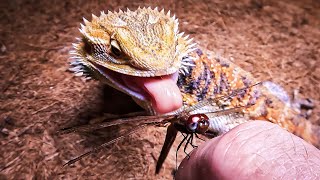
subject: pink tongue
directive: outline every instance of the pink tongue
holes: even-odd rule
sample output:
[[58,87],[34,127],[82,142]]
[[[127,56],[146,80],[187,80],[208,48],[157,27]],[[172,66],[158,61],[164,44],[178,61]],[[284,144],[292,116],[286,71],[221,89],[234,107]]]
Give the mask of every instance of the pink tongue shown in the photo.
[[123,77],[123,80],[126,81],[126,84],[133,88],[131,89],[137,90],[143,88],[149,95],[153,107],[157,112],[161,114],[170,112],[176,110],[182,106],[182,98],[181,93],[179,89],[176,84],[176,82],[172,77],[172,76],[167,75],[169,76],[153,77],[149,78],[133,77]]

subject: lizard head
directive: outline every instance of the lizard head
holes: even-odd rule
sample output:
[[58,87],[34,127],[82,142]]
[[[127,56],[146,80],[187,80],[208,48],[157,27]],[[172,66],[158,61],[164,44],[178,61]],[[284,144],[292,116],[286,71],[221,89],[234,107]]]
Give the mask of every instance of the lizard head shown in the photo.
[[71,64],[76,67],[72,68],[79,75],[86,74],[87,72],[100,80],[104,80],[110,85],[122,91],[143,101],[146,99],[145,94],[141,93],[137,93],[122,79],[129,79],[119,77],[127,75],[132,82],[137,77],[160,77],[177,73],[183,63],[182,59],[191,51],[191,48],[194,44],[189,45],[192,40],[187,37],[183,37],[183,33],[178,33],[178,21],[175,16],[171,17],[169,12],[165,15],[164,10],[160,11],[156,8],[155,9],[147,8],[139,8],[135,11],[125,11],[102,13],[99,17],[92,15],[92,21],[84,20],[85,25],[81,24],[80,30],[82,37],[78,39],[78,42],[73,44],[74,48],[70,53],[74,55],[74,60]]
[[183,33],[178,34],[178,20],[170,16],[170,10],[166,15],[163,10],[160,12],[156,9],[147,8],[139,9],[135,11],[128,10],[125,12],[122,11],[113,13],[109,11],[106,15],[103,11],[99,18],[93,15],[91,23],[84,19],[85,25],[81,25],[80,31],[83,35],[79,42],[74,45],[78,56],[90,62],[104,67],[110,70],[123,74],[142,77],[151,77],[172,74],[178,71],[181,65],[181,61],[182,57],[186,56],[190,48],[189,44],[191,40],[187,41],[187,39],[182,37]]

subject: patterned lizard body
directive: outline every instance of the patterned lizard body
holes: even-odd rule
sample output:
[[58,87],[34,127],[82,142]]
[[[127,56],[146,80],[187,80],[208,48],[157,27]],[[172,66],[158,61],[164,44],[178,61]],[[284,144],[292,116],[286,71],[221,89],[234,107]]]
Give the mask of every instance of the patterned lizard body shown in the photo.
[[[152,103],[154,93],[151,89],[138,87],[146,81],[159,81],[167,75],[174,80],[178,79],[176,85],[182,96],[183,105],[178,111],[205,99],[228,94],[234,90],[245,87],[248,89],[243,93],[217,104],[218,109],[242,106],[254,104],[243,111],[248,120],[266,120],[277,124],[303,138],[307,141],[319,147],[319,128],[313,126],[306,120],[299,116],[299,112],[293,109],[289,98],[282,88],[270,82],[265,82],[260,85],[252,87],[257,81],[248,73],[229,61],[213,55],[207,56],[211,52],[204,52],[196,48],[189,38],[178,32],[178,21],[175,17],[171,17],[169,11],[166,15],[162,9],[161,13],[157,9],[145,8],[134,11],[125,11],[102,13],[99,17],[93,16],[91,23],[84,19],[85,25],[81,25],[82,37],[74,45],[73,56],[72,69],[78,75],[92,76],[129,95],[140,105],[152,114],[157,113]],[[218,123],[216,130],[218,135],[226,132],[235,126],[246,121],[237,122],[227,119],[221,119]],[[209,107],[200,111],[213,111]]]
[[[177,83],[182,93],[184,104],[188,106],[196,104],[196,103],[205,99],[217,97],[224,95],[230,94],[233,90],[245,87],[249,87],[246,92],[239,95],[219,104],[219,108],[246,106],[252,104],[254,104],[248,108],[242,113],[246,114],[248,119],[253,120],[265,120],[279,125],[285,129],[303,138],[318,147],[319,147],[319,127],[314,125],[313,125],[300,115],[300,111],[295,110],[292,106],[290,98],[284,90],[278,85],[268,81],[264,82],[260,85],[252,87],[249,86],[259,82],[250,74],[229,61],[220,57],[209,51],[205,54],[199,49],[195,51],[189,54],[193,60],[194,66],[189,66],[187,72],[180,75]],[[222,122],[220,122],[226,126],[216,130],[218,134],[225,133],[238,124],[239,123]],[[208,58],[207,54],[212,54]]]

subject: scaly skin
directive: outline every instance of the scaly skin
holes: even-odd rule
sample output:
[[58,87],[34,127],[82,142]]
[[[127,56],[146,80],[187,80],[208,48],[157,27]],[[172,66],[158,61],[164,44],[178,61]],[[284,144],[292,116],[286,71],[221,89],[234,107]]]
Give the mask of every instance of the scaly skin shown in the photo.
[[[156,77],[179,72],[177,84],[181,92],[184,106],[179,111],[205,99],[228,94],[233,90],[250,86],[258,82],[248,73],[229,61],[218,57],[213,54],[209,57],[199,49],[192,49],[195,45],[191,43],[187,36],[183,37],[183,33],[178,34],[178,21],[168,13],[160,12],[156,9],[139,9],[135,11],[101,13],[100,17],[93,16],[91,23],[86,19],[80,30],[83,36],[74,45],[74,50],[70,53],[74,55],[73,70],[78,75],[92,76],[131,96],[143,107],[152,114],[156,113],[147,97],[136,92],[126,86],[124,81],[116,77],[122,75],[138,77]],[[216,105],[221,109],[254,104],[243,111],[248,120],[266,120],[277,124],[289,131],[303,138],[319,148],[319,127],[313,126],[305,119],[299,116],[299,112],[294,110],[288,96],[282,88],[270,82],[265,82],[261,85],[248,88],[246,92]],[[221,121],[217,130],[217,134],[225,133],[236,125]]]
[[[229,61],[211,53],[211,57],[210,58],[199,49],[189,54],[189,55],[193,60],[194,66],[190,66],[187,73],[181,73],[178,80],[177,84],[182,93],[184,105],[189,106],[193,105],[205,99],[207,99],[230,94],[233,90],[248,87],[259,82],[253,78],[251,74],[238,67]],[[319,147],[319,127],[312,124],[304,118],[300,116],[299,112],[293,109],[289,97],[281,87],[271,82],[266,81],[260,85],[248,88],[246,92],[239,95],[217,105],[221,108],[230,108],[254,104],[245,110],[244,112],[250,120],[265,120],[279,125],[285,129],[299,136],[318,147]],[[234,127],[234,124],[225,125],[225,129],[219,129],[218,134],[224,133]]]

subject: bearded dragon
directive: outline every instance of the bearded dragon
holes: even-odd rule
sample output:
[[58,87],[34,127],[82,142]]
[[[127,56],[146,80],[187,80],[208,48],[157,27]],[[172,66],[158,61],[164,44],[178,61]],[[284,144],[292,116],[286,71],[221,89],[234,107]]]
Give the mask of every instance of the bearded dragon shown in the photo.
[[215,107],[204,107],[194,112],[205,112],[228,108],[251,105],[241,111],[247,118],[241,121],[223,117],[218,120],[215,126],[217,135],[224,133],[236,126],[249,120],[263,120],[272,122],[297,135],[309,142],[319,147],[319,128],[313,125],[300,115],[299,109],[294,108],[289,96],[280,86],[268,81],[256,86],[251,86],[258,82],[252,75],[231,62],[207,50],[201,50],[188,36],[179,31],[178,18],[170,15],[170,10],[166,13],[157,9],[145,8],[139,8],[134,11],[102,12],[99,17],[92,15],[92,21],[85,20],[79,29],[82,35],[73,45],[74,49],[69,53],[73,55],[70,69],[75,72],[77,76],[93,77],[131,96],[137,103],[151,114],[173,114],[204,100],[226,95],[239,88],[247,88],[244,92],[219,102]]

